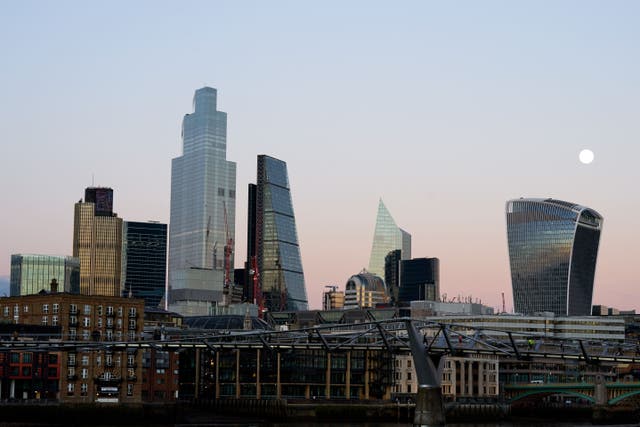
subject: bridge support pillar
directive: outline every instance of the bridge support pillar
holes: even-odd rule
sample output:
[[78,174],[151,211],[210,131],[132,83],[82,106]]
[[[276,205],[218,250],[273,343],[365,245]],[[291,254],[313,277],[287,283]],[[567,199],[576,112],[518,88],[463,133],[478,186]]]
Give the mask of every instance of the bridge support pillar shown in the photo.
[[604,378],[602,375],[597,375],[596,378],[594,391],[595,405],[602,405],[606,406],[608,402],[608,394]]
[[417,392],[414,418],[413,423],[414,427],[439,427],[445,425],[445,418],[441,388],[438,386],[430,386],[420,385]]

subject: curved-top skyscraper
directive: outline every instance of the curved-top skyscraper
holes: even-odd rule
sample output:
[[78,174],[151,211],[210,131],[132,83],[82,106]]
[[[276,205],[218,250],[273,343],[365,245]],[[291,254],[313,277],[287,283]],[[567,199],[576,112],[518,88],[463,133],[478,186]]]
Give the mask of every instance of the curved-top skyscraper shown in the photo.
[[582,316],[591,314],[593,287],[599,241],[603,220],[602,216],[594,210],[574,203],[551,199],[528,199],[523,198],[507,201],[506,206],[507,232],[515,312],[526,314],[543,311],[552,312],[559,316]]

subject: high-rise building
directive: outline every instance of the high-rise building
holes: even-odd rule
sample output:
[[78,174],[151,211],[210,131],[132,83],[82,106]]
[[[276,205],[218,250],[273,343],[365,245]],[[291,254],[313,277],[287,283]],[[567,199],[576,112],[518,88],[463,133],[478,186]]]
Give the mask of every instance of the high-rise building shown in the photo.
[[122,291],[121,284],[122,238],[122,220],[112,211],[113,201],[113,190],[109,188],[100,188],[92,187],[85,190],[85,201],[80,201],[75,204],[74,221],[73,256],[80,259],[80,293],[86,295],[120,296]]
[[602,216],[592,209],[569,202],[551,199],[528,199],[523,198],[507,201],[506,206],[507,233],[514,302],[514,308],[517,313],[530,314],[537,312],[552,312],[559,316],[585,316],[591,314],[593,287],[599,241],[603,220]]
[[123,296],[131,296],[145,300],[145,307],[158,307],[165,293],[166,273],[167,231],[167,225],[157,222],[139,222],[125,221],[123,231],[123,259],[122,264],[123,280]]
[[182,127],[183,149],[182,155],[172,160],[170,224],[169,235],[169,306],[171,310],[186,315],[208,314],[212,306],[224,300],[225,266],[229,266],[229,280],[233,283],[233,252],[225,265],[225,247],[233,246],[235,233],[236,164],[226,160],[227,136],[227,113],[217,110],[217,90],[208,86],[195,91],[193,113],[185,115]]
[[[250,188],[249,197],[249,222],[248,265],[253,272],[257,272],[259,295],[253,295],[257,303],[269,311],[308,310],[308,302],[301,259],[286,163],[281,160],[265,155],[259,155],[257,163],[257,184],[253,193]],[[250,288],[254,276],[247,280]],[[255,231],[251,230],[255,223]],[[255,240],[251,241],[253,235]]]
[[373,242],[368,271],[383,278],[385,274],[385,258],[390,251],[400,249],[402,259],[411,259],[411,235],[397,226],[394,220],[381,199],[379,203]]
[[440,292],[439,285],[439,258],[416,258],[409,260],[402,260],[400,264],[400,282],[398,300],[400,304],[407,306],[413,301],[436,301],[439,297]]
[[58,292],[79,293],[80,283],[80,263],[79,259],[68,256],[59,256],[28,254],[13,254],[11,258],[10,289],[10,296],[21,296],[25,295],[36,294],[43,290],[49,290],[52,279],[55,279],[59,287]]
[[385,273],[384,280],[389,293],[392,305],[397,305],[399,300],[400,278],[400,264],[402,260],[402,249],[395,249],[388,253],[385,258]]

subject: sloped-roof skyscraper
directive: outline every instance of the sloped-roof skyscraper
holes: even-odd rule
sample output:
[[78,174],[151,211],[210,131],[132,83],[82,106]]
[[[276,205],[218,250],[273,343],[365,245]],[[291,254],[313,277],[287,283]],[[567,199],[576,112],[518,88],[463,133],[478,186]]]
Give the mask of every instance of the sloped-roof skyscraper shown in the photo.
[[[208,314],[210,306],[223,300],[224,269],[225,265],[224,248],[230,238],[234,242],[235,231],[236,164],[226,160],[227,136],[227,114],[217,110],[217,90],[209,87],[203,87],[195,92],[193,113],[185,115],[182,127],[183,155],[172,160],[170,224],[169,229],[169,309],[185,315]],[[233,273],[233,257],[229,263]]]
[[592,209],[572,203],[553,199],[521,199],[509,200],[506,204],[506,215],[508,243],[515,311],[524,314],[547,311],[552,312],[559,316],[583,316],[591,314],[592,296],[597,255],[603,220],[602,216]]
[[252,291],[246,292],[268,311],[308,310],[308,303],[289,182],[286,162],[266,155],[259,155],[257,162],[257,184],[249,188],[248,267],[257,271],[260,295],[253,295]]
[[398,227],[381,199],[379,203],[373,242],[368,271],[380,277],[385,277],[385,258],[391,251],[401,249],[401,259],[411,259],[411,235],[402,229]]

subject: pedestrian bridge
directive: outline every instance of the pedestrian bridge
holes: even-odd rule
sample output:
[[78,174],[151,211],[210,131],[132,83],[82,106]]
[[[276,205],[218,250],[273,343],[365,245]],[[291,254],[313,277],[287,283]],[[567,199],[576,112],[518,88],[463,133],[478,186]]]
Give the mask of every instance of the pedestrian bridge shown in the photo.
[[581,382],[579,383],[546,383],[538,384],[526,383],[506,384],[503,388],[504,396],[509,403],[513,403],[527,399],[541,399],[547,396],[560,394],[580,398],[592,404],[603,405],[614,405],[628,403],[633,398],[640,395],[640,382],[609,382],[593,383]]

